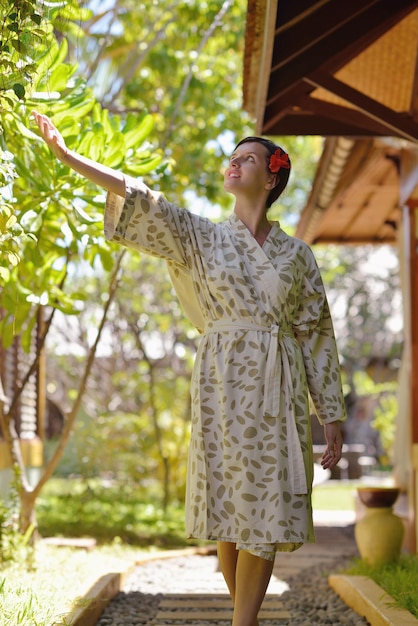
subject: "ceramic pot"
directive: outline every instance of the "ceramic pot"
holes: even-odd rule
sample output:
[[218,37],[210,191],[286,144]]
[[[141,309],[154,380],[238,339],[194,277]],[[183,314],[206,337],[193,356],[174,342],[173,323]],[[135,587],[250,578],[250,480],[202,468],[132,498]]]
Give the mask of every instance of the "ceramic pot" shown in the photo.
[[361,558],[371,565],[378,565],[395,561],[400,557],[404,534],[404,526],[402,520],[393,513],[393,506],[399,494],[399,488],[387,488],[363,487],[358,489],[359,498],[367,508],[365,515],[355,526],[355,539]]

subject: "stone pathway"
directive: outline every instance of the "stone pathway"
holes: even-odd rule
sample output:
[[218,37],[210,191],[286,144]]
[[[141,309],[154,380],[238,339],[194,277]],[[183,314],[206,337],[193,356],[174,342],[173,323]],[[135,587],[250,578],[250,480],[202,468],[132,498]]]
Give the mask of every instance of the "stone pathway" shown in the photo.
[[[215,553],[208,556],[186,556],[152,561],[139,565],[122,590],[107,607],[98,621],[97,626],[225,626],[230,624],[232,611]],[[316,526],[317,544],[306,545],[294,553],[277,554],[273,575],[260,616],[260,626],[365,626],[368,622],[349,609],[328,584],[328,574],[336,572],[358,553],[354,542],[352,525],[340,526]]]

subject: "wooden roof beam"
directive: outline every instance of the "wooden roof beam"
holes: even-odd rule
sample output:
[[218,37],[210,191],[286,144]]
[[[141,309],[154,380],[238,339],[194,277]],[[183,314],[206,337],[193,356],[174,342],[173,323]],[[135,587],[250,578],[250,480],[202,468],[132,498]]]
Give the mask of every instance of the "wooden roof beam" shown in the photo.
[[350,103],[360,110],[367,117],[380,123],[388,129],[388,135],[400,135],[406,139],[414,142],[418,141],[418,124],[414,123],[407,119],[402,115],[397,113],[339,80],[320,71],[316,71],[303,80],[315,88],[323,88]]
[[[397,0],[395,11],[393,0],[382,0],[376,4],[369,6],[362,14],[356,14],[352,20],[346,22],[326,37],[321,39],[308,48],[278,67],[272,67],[267,98],[267,104],[280,95],[285,90],[295,85],[321,66],[331,72],[335,72],[366,48],[412,11],[417,5],[417,0]],[[280,45],[279,49],[283,50]]]
[[[309,11],[303,11],[293,17],[286,15],[285,10],[290,3],[278,3],[277,24],[275,32],[275,42],[273,58],[271,66],[276,70],[308,50],[321,41],[325,39],[345,24],[351,22],[356,15],[361,15],[367,9],[381,0],[353,0],[349,3],[338,0],[328,0],[320,2],[311,7]],[[299,3],[291,3],[291,7],[299,7]]]
[[[295,120],[303,116],[318,119],[329,119],[329,126],[340,129],[335,133],[342,135],[346,134],[364,136],[388,136],[387,126],[370,118],[357,109],[338,105],[315,98],[301,95],[302,89],[298,89],[296,98],[294,90],[275,101],[265,109],[265,120],[262,130],[269,133],[284,119],[286,124],[292,116]],[[334,134],[327,132],[323,133],[313,127],[307,132],[299,132],[295,134]],[[281,134],[293,134],[291,133],[277,133]]]

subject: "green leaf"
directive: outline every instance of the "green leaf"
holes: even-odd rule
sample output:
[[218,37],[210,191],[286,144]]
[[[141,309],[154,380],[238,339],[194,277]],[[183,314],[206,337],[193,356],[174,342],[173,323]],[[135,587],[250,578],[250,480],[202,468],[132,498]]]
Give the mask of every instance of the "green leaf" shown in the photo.
[[41,24],[42,20],[42,16],[36,13],[32,13],[30,17],[31,17],[32,21],[38,25],[38,26]]
[[10,348],[13,342],[15,335],[15,328],[16,328],[14,320],[8,322],[5,318],[0,325],[1,334],[0,334],[2,346],[6,349]]
[[19,99],[23,100],[25,96],[25,88],[22,84],[18,83],[16,83],[13,85],[13,89],[16,95]]
[[24,58],[28,53],[28,51],[27,46],[26,46],[24,41],[19,38],[19,39],[14,40],[16,39],[11,40],[11,44],[16,51],[20,56]]
[[136,163],[130,162],[126,169],[129,174],[136,176],[141,176],[151,172],[161,163],[162,159],[162,155],[155,155],[153,157],[139,161]]
[[30,141],[43,142],[39,136],[33,132],[24,124],[18,119],[17,118],[16,123],[17,129],[21,134],[24,137],[30,140]]
[[125,139],[125,144],[127,148],[131,148],[139,145],[143,143],[145,139],[149,136],[152,131],[154,127],[154,119],[151,114],[144,115],[139,124],[137,122],[137,126],[125,132],[123,131]]
[[74,203],[73,206],[74,210],[76,213],[80,221],[84,222],[82,223],[90,224],[94,222],[94,219],[81,208],[78,204]]
[[126,149],[125,145],[124,136],[121,132],[115,132],[108,143],[104,151],[103,158],[103,163],[110,167],[115,167],[119,166],[122,162],[126,153]]
[[49,82],[49,87],[51,91],[55,91],[60,92],[66,89],[69,80],[74,73],[74,69],[72,65],[62,63],[53,70],[50,75]]
[[50,298],[50,305],[59,310],[66,315],[75,315],[79,313],[79,310],[76,306],[71,296],[68,295],[56,285],[51,287]]
[[103,149],[104,149],[104,137],[100,134],[89,131],[84,136],[82,140],[79,144],[77,151],[81,154],[86,156],[94,161],[100,162]]
[[[45,60],[49,62],[47,66],[51,74],[54,70],[58,67],[66,60],[68,53],[68,45],[67,41],[64,37],[59,45],[58,45],[55,39],[54,44],[49,51],[46,51]],[[49,79],[49,74],[48,75],[48,81]],[[49,53],[49,58],[47,57]]]
[[113,267],[114,263],[114,259],[112,254],[110,250],[101,246],[99,249],[99,253],[101,261],[103,268],[107,271],[111,271]]
[[6,230],[10,230],[17,222],[17,218],[16,216],[12,214],[8,219],[6,223]]
[[35,326],[37,319],[36,310],[29,319],[22,333],[20,334],[21,344],[24,351],[29,354],[33,345],[33,330]]
[[12,32],[19,32],[19,28],[20,26],[17,22],[13,22],[11,23],[6,25],[6,28]]
[[7,257],[9,262],[12,266],[16,266],[19,264],[20,260],[20,256],[16,253],[11,251],[7,251],[6,254]]
[[65,110],[61,112],[56,113],[54,112],[52,116],[53,121],[59,128],[62,122],[68,117],[72,119],[76,119],[81,120],[90,113],[94,104],[94,98],[88,98],[90,99],[81,100],[81,102],[73,106],[71,106]]
[[0,266],[0,278],[3,282],[7,282],[10,278],[10,272],[7,268]]

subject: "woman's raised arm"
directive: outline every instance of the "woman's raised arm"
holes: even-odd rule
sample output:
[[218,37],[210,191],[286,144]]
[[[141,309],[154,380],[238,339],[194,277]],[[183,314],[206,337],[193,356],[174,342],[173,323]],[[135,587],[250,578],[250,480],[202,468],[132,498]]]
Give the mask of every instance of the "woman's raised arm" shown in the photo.
[[42,137],[49,147],[52,152],[60,161],[91,181],[99,186],[120,196],[124,197],[125,193],[125,186],[124,177],[122,173],[106,166],[102,165],[80,155],[73,151],[68,149],[62,136],[58,130],[47,116],[33,111],[33,116],[39,128]]

